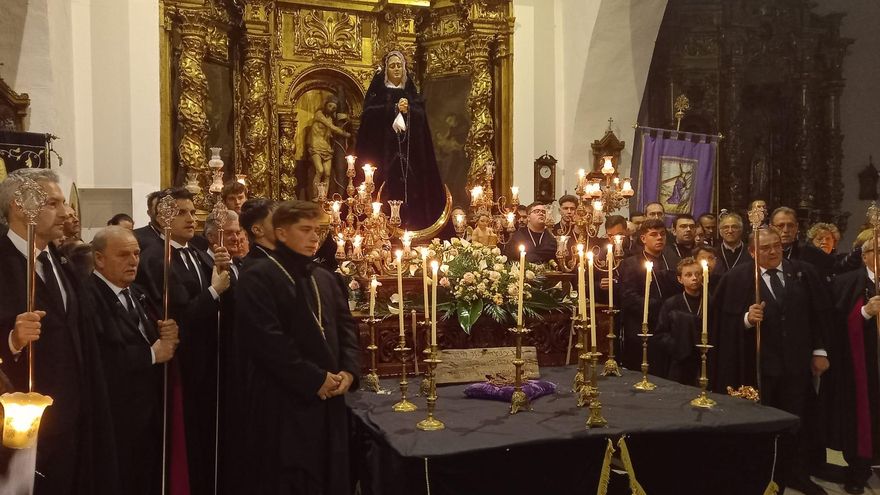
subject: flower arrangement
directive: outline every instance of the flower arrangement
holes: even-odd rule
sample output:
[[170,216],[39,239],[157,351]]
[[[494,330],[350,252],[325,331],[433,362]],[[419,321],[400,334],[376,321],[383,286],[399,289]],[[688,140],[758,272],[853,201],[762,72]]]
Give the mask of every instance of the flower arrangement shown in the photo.
[[[486,246],[453,237],[450,241],[433,240],[429,247],[435,258],[442,260],[440,269],[442,276],[439,280],[438,308],[445,312],[444,318],[456,316],[462,329],[469,334],[474,323],[484,314],[498,322],[512,324],[515,320],[519,287],[519,261],[510,264],[499,248]],[[567,295],[562,293],[561,287],[543,287],[545,266],[529,263],[526,267],[523,288],[523,311],[525,316],[540,319],[540,311],[560,310],[566,307]]]

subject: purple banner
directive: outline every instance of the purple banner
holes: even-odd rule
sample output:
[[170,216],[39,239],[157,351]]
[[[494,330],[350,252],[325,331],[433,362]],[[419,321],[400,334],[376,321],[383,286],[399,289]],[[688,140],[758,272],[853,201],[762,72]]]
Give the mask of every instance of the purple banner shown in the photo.
[[715,136],[659,130],[655,133],[642,130],[642,150],[639,176],[637,208],[643,213],[647,204],[657,201],[663,205],[668,220],[678,214],[687,213],[695,216],[711,212],[713,207],[716,142]]

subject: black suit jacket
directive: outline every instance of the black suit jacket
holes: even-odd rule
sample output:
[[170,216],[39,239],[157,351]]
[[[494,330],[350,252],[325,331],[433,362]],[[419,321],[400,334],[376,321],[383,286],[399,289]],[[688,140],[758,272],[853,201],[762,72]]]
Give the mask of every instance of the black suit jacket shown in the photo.
[[162,383],[163,365],[152,363],[151,345],[160,337],[154,320],[147,315],[142,305],[147,302],[143,292],[135,285],[128,287],[146,333],[146,339],[114,292],[106,283],[95,275],[91,275],[87,283],[96,307],[96,331],[106,377],[117,447],[122,487],[125,492],[133,494],[152,493],[149,483],[158,478],[161,452]]
[[[50,244],[50,250],[69,299],[66,310],[62,301],[48,295],[42,279],[36,275],[35,308],[47,312],[41,323],[41,335],[35,346],[34,386],[37,392],[51,396],[55,401],[44,413],[40,429],[36,469],[44,476],[36,478],[35,493],[118,494],[117,470],[106,386],[93,326],[89,318],[94,314],[70,263],[60,257]],[[0,271],[3,275],[3,282],[0,286],[0,328],[6,330],[0,338],[0,355],[3,371],[8,375],[17,391],[28,391],[28,350],[14,356],[8,346],[8,330],[13,329],[16,316],[26,311],[26,260],[5,234],[0,237]]]
[[158,232],[153,226],[148,224],[148,225],[133,230],[133,233],[138,242],[141,249],[143,251],[152,246],[157,245],[162,245],[163,241]]

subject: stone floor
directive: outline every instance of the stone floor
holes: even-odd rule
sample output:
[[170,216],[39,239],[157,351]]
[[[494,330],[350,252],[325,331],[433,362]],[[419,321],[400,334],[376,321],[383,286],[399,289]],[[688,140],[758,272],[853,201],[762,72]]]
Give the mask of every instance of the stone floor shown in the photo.
[[[842,485],[813,478],[816,482],[826,490],[829,495],[846,495]],[[880,495],[880,481],[876,474],[869,479],[869,485],[865,491],[865,495]],[[837,451],[828,450],[827,453],[829,463],[840,465],[846,465],[841,453]],[[784,495],[802,495],[802,492],[795,490],[787,489]]]

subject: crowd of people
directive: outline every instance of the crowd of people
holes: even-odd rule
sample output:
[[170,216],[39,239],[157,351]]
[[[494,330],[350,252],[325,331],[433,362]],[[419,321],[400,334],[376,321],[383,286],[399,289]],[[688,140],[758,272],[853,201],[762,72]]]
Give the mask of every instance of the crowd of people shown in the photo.
[[[320,243],[321,208],[313,202],[248,198],[245,186],[231,181],[220,195],[230,211],[223,224],[210,215],[199,234],[192,195],[181,187],[156,191],[148,196],[149,224],[136,228],[130,215],[117,214],[85,244],[75,212],[66,203],[54,171],[26,169],[13,172],[0,185],[0,271],[7,281],[0,288],[0,321],[9,331],[6,345],[0,347],[2,390],[28,390],[28,346],[35,346],[34,388],[55,400],[45,413],[36,458],[35,494],[157,494],[167,467],[168,493],[351,494],[345,393],[358,387],[361,350],[345,287],[334,273],[334,242]],[[606,215],[603,238],[590,239],[598,247],[620,235],[625,256],[611,274],[620,292],[619,356],[623,367],[639,370],[647,261],[654,265],[648,303],[650,373],[692,386],[698,381],[703,260],[710,267],[710,387],[723,394],[728,387],[757,386],[763,403],[800,416],[800,428],[782,439],[776,472],[779,483],[809,494],[825,493],[809,475],[839,480],[848,493],[862,493],[880,444],[880,378],[877,352],[879,297],[874,293],[874,233],[865,230],[849,253],[838,252],[840,233],[833,224],[814,223],[802,242],[797,212],[781,205],[770,212],[763,227],[751,230],[738,213],[668,216],[658,202],[628,216]],[[561,221],[550,224],[548,205],[534,203],[517,213],[518,226],[505,246],[512,258],[524,244],[529,262],[544,263],[557,257],[557,235],[574,233],[577,197],[560,198]],[[49,196],[35,223],[36,270],[35,311],[26,311],[27,218],[13,197],[25,177],[35,180]],[[498,242],[489,217],[476,219],[473,239],[489,244]],[[842,450],[849,466],[837,471],[825,461],[825,447]],[[156,211],[164,197],[173,198],[177,212],[167,226]],[[172,250],[167,294],[164,280],[165,232]],[[603,303],[610,279],[597,273],[598,300]],[[755,262],[760,271],[760,303],[755,304]],[[756,351],[756,334],[760,328],[760,355]]]

